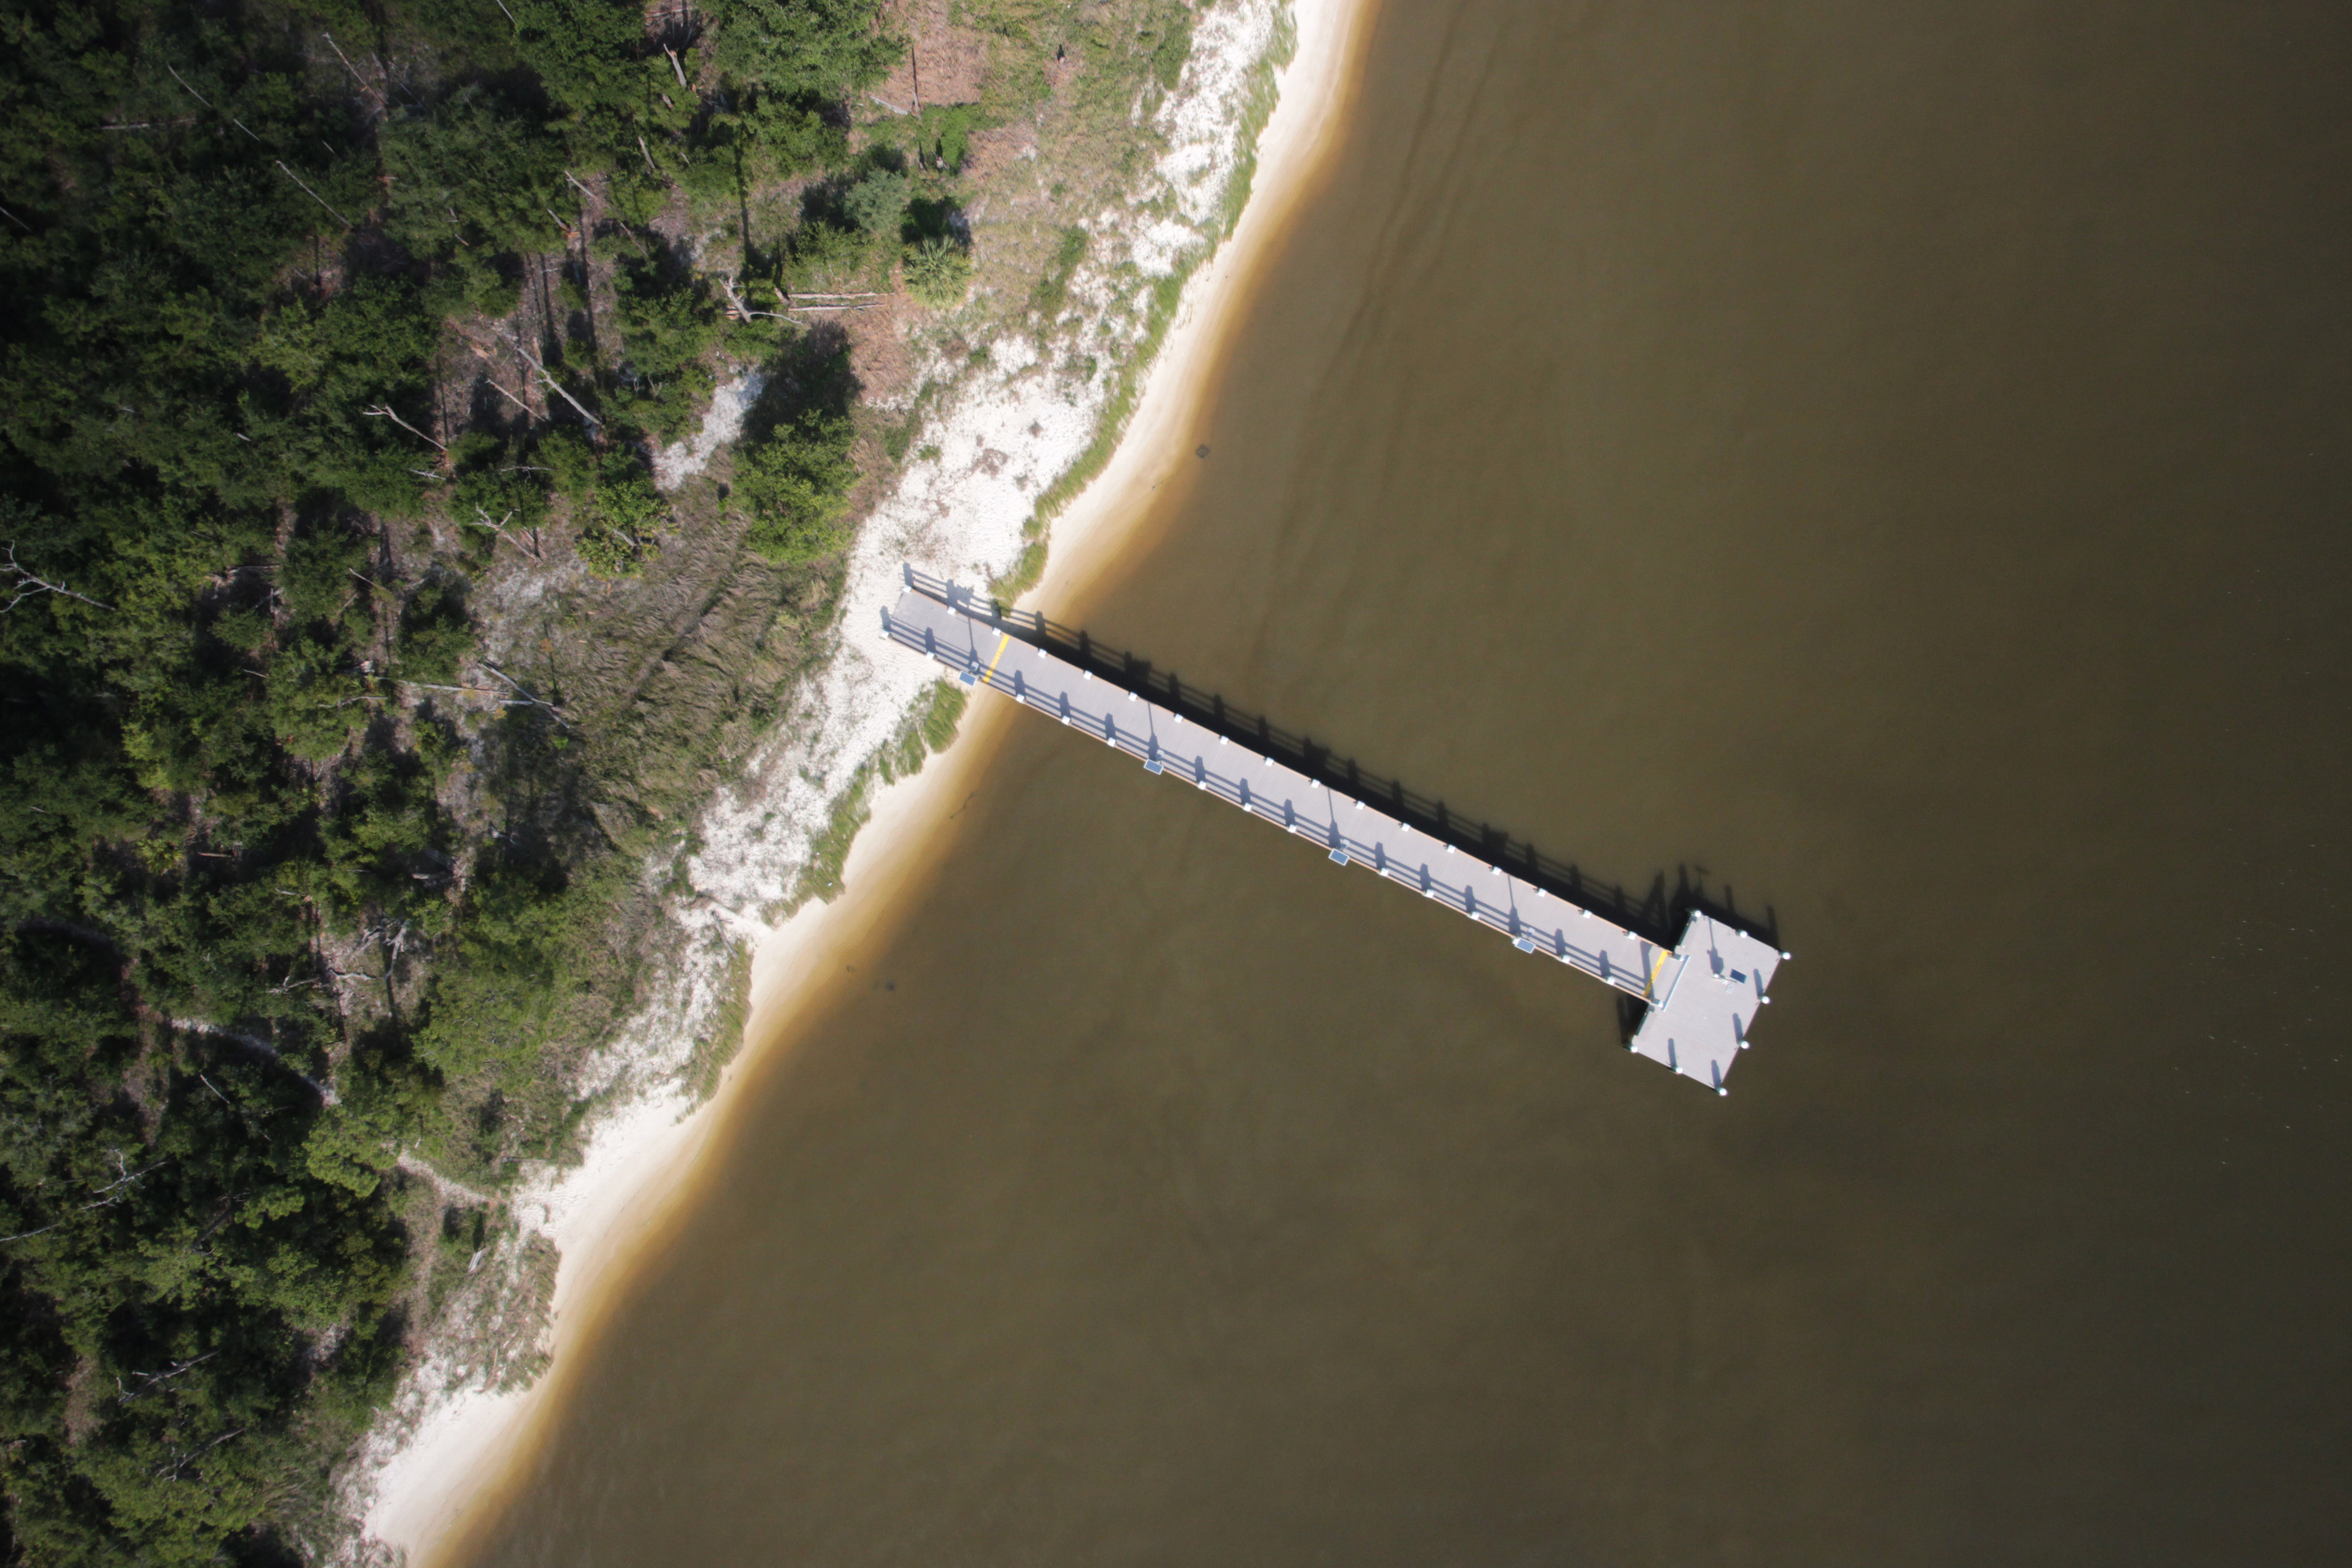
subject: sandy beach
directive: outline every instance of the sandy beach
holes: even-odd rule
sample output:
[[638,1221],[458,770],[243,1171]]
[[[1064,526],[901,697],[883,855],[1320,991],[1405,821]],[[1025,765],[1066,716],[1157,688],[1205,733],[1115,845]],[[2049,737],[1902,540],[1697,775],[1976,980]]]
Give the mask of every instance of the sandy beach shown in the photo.
[[[514,1466],[533,1450],[579,1355],[642,1249],[692,1192],[707,1154],[740,1113],[742,1086],[790,1039],[831,953],[860,942],[904,910],[904,892],[936,856],[931,827],[992,753],[1011,710],[984,698],[966,716],[957,742],[916,776],[878,792],[845,868],[845,892],[757,934],[745,1046],[709,1098],[697,1107],[679,1090],[644,1099],[600,1124],[583,1163],[520,1201],[540,1211],[532,1220],[562,1251],[552,1302],[552,1368],[527,1390],[507,1394],[469,1389],[441,1400],[374,1474],[364,1525],[368,1540],[417,1568],[448,1559],[500,1498]],[[1120,555],[1154,487],[1192,457],[1188,430],[1243,310],[1260,264],[1316,180],[1344,119],[1371,7],[1369,0],[1295,0],[1296,54],[1281,74],[1279,100],[1259,140],[1253,194],[1232,237],[1188,281],[1178,313],[1117,451],[1104,470],[1052,525],[1050,565],[1030,601],[1057,602],[1069,596]]]

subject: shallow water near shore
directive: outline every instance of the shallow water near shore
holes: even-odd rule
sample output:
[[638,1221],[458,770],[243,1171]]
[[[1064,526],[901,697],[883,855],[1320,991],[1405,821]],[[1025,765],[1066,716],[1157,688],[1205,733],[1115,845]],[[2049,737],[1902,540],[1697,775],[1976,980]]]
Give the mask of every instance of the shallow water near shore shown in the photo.
[[1385,6],[1347,145],[1264,282],[1176,479],[1114,576],[1045,611],[1637,892],[1685,873],[1777,922],[1791,961],[1723,1100],[1624,1053],[1607,991],[1050,723],[1013,714],[936,837],[935,862],[772,1052],[694,1205],[569,1372],[552,1436],[463,1559],[495,1564],[2315,1563],[2352,1552],[2352,1356],[2345,781],[2351,756],[2352,279],[2352,22],[2328,7],[1576,6],[1504,3]]

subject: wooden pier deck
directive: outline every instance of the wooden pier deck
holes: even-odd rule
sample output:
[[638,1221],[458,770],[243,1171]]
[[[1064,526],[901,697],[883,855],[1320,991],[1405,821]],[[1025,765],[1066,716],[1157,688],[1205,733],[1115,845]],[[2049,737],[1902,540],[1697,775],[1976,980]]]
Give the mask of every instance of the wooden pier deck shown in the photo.
[[1315,845],[1336,866],[1363,868],[1503,934],[1521,951],[1563,963],[1639,1001],[1646,1008],[1630,1048],[1724,1094],[1732,1061],[1746,1048],[1783,952],[1705,912],[1693,911],[1673,948],[1413,826],[1380,802],[1353,797],[1183,713],[1021,637],[984,596],[907,569],[908,590],[884,616],[883,637],[932,660],[968,684],[994,690],[1137,759],[1148,772],[1194,786]]

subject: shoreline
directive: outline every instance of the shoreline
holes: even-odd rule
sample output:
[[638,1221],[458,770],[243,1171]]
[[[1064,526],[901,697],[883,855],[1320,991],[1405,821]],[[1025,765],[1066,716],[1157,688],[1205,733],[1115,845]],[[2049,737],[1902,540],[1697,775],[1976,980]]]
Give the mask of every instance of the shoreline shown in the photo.
[[[435,1405],[376,1472],[361,1551],[421,1567],[451,1559],[519,1483],[580,1357],[647,1248],[658,1242],[746,1107],[745,1086],[778,1062],[777,1050],[834,971],[820,960],[906,914],[908,886],[936,862],[940,813],[1001,743],[1007,707],[983,701],[967,711],[954,742],[913,776],[877,790],[843,870],[844,892],[831,903],[812,900],[784,922],[757,931],[741,1047],[699,1104],[681,1084],[667,1085],[605,1120],[580,1164],[547,1189],[517,1196],[562,1251],[550,1311],[550,1366],[530,1385],[512,1393],[464,1390]],[[1151,510],[1151,493],[1192,455],[1182,431],[1197,416],[1265,261],[1323,172],[1353,103],[1354,74],[1377,0],[1293,0],[1295,52],[1279,75],[1279,98],[1256,143],[1255,176],[1238,223],[1186,283],[1173,323],[1148,370],[1133,415],[1105,467],[1049,525],[1047,567],[1022,602],[1071,595],[1117,562]]]

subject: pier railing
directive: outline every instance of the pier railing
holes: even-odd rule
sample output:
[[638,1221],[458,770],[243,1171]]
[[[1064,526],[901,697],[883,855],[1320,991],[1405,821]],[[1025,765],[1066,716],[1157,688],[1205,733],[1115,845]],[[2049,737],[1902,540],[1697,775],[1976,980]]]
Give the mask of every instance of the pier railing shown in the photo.
[[1769,909],[1761,919],[1734,907],[1728,889],[1715,894],[1680,868],[1672,889],[1662,871],[1644,898],[1635,899],[1620,884],[1590,878],[1577,864],[1541,852],[1532,842],[1459,814],[1443,799],[1412,790],[1397,778],[1374,772],[1309,736],[1274,725],[1266,716],[1231,706],[1220,694],[1185,684],[1177,674],[1034,612],[1012,609],[984,595],[908,567],[904,572],[908,587],[1093,673],[1096,679],[1170,708],[1184,720],[1265,755],[1349,797],[1373,804],[1423,834],[1475,856],[1534,886],[1612,919],[1621,926],[1672,948],[1689,913],[1698,911],[1778,945],[1777,921]]

